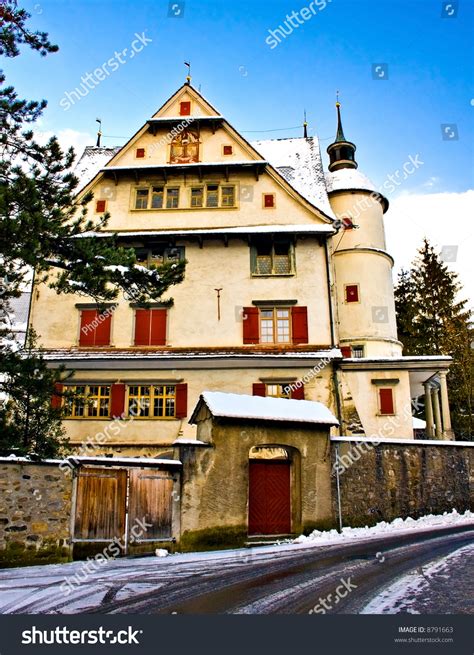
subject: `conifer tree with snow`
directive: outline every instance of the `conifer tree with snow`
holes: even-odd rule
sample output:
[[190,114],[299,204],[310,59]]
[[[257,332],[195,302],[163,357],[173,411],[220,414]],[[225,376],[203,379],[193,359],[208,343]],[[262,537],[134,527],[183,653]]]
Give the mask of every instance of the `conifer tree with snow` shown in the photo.
[[[0,377],[7,374],[13,381],[16,374],[18,386],[25,382],[19,359],[26,356],[33,359],[37,356],[31,347],[27,353],[12,350],[8,326],[9,300],[17,296],[27,285],[32,273],[36,281],[43,281],[59,293],[79,293],[99,303],[117,298],[122,292],[129,299],[139,303],[160,300],[169,288],[183,280],[185,262],[166,263],[158,268],[146,268],[136,265],[135,251],[119,247],[114,238],[94,238],[93,233],[107,226],[108,213],[97,219],[88,217],[86,207],[93,194],[89,194],[77,202],[78,180],[71,171],[76,156],[71,148],[65,153],[54,136],[44,145],[36,140],[32,129],[46,107],[46,100],[32,101],[19,98],[13,86],[6,84],[5,75],[0,71],[0,372]],[[57,51],[58,47],[50,42],[47,33],[32,30],[29,26],[31,15],[19,6],[17,0],[4,0],[0,5],[0,56],[10,58],[19,56],[21,46],[26,45],[43,56]],[[52,391],[55,376],[43,376],[40,381]],[[39,358],[30,371],[43,370]],[[15,359],[18,369],[11,365]]]
[[467,301],[462,299],[462,287],[455,272],[450,271],[426,238],[410,270],[401,272],[395,290],[396,308],[399,340],[404,344],[404,355],[450,355],[453,359],[448,376],[452,425],[457,439],[472,440],[474,436],[473,411],[474,377],[474,330],[471,311],[467,307]]

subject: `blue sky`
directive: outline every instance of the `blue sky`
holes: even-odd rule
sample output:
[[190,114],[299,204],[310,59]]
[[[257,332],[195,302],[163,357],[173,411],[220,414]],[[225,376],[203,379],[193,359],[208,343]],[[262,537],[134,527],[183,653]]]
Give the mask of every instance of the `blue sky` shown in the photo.
[[[176,0],[175,17],[167,0],[93,0],[30,0],[24,4],[31,13],[34,27],[49,31],[51,39],[61,47],[59,53],[42,58],[30,51],[4,65],[9,80],[24,98],[46,98],[49,104],[41,128],[55,132],[68,129],[94,134],[97,116],[103,121],[104,140],[105,145],[121,144],[185,81],[184,59],[192,62],[193,83],[248,139],[300,136],[302,130],[281,129],[300,125],[306,107],[311,133],[318,133],[324,150],[335,135],[335,91],[340,90],[346,137],[356,143],[359,166],[379,186],[412,155],[418,154],[424,165],[404,182],[397,191],[461,192],[473,187],[474,99],[473,69],[474,1],[461,0],[444,10],[442,0],[331,0],[272,49],[266,42],[270,30],[274,30],[286,20],[286,15],[309,6],[310,0],[237,1],[225,0]],[[80,85],[82,76],[97,68],[127,46],[142,32],[152,41],[132,59],[127,60],[66,112],[59,104],[65,93]],[[388,64],[388,79],[373,79],[372,66],[381,63]],[[459,137],[443,140],[441,124],[456,124],[446,132]]]

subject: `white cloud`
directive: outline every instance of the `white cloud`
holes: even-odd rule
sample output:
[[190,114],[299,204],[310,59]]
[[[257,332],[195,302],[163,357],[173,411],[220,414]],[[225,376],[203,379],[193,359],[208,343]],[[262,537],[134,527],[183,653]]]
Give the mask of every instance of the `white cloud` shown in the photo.
[[80,132],[69,128],[65,128],[56,133],[48,130],[35,130],[35,137],[40,144],[45,144],[52,136],[56,136],[62,148],[66,150],[72,146],[75,151],[77,159],[80,157],[85,147],[89,145],[95,145],[96,139],[97,138],[85,132]]
[[473,257],[472,253],[474,244],[474,189],[460,193],[412,193],[406,192],[391,201],[389,210],[385,217],[385,224],[388,250],[395,259],[395,275],[403,268],[409,268],[425,236],[438,251],[445,246],[457,246],[456,261],[446,262],[450,269],[458,274],[463,287],[463,295],[473,306],[474,292]]

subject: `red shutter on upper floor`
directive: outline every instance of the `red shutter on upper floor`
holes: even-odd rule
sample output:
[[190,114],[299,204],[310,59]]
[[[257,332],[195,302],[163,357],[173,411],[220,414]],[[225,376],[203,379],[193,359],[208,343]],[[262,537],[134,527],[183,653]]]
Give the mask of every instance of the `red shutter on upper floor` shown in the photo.
[[352,354],[350,346],[341,346],[340,349],[343,357],[346,358],[350,358]]
[[95,330],[92,325],[97,316],[96,310],[81,310],[81,317],[79,346],[91,346],[95,345]]
[[95,329],[95,346],[101,346],[110,345],[111,321],[112,317],[110,313],[105,314],[97,312],[97,316],[99,320],[97,327]]
[[111,386],[111,406],[110,413],[112,418],[121,418],[125,413],[125,393],[126,389],[125,384],[118,383]]
[[345,302],[348,303],[355,302],[359,302],[359,288],[357,284],[351,284],[345,286]]
[[166,345],[167,309],[137,309],[135,313],[135,345],[141,345],[145,346],[154,345]]
[[135,312],[135,332],[134,341],[135,345],[143,345],[148,346],[150,343],[150,335],[151,315],[151,311],[146,309],[137,309]]
[[176,399],[175,414],[176,418],[186,418],[187,414],[187,383],[176,384]]
[[51,407],[55,409],[60,409],[62,405],[62,398],[61,394],[62,394],[64,389],[64,385],[60,383],[55,383],[54,388],[54,392],[51,398]]
[[151,312],[151,324],[150,345],[165,345],[166,343],[167,309],[152,309]]
[[265,397],[266,395],[266,385],[263,383],[254,383],[253,386],[252,396],[258,396]]
[[394,414],[393,388],[379,388],[380,410],[380,414]]
[[137,148],[136,151],[136,158],[144,158],[145,156],[145,149],[143,148]]
[[81,318],[79,346],[101,346],[110,345],[111,319],[112,317],[110,313],[100,313],[95,309],[81,311]]
[[97,200],[96,203],[96,212],[99,213],[104,213],[106,209],[106,200]]
[[305,385],[301,385],[301,387],[295,387],[291,392],[291,397],[292,399],[303,400],[305,399],[304,386]]
[[190,115],[191,111],[191,102],[189,101],[182,101],[184,102],[180,102],[180,114],[181,116],[185,116]]
[[294,306],[292,309],[292,338],[293,344],[308,344],[308,328],[307,307],[301,306]]
[[243,307],[243,344],[259,344],[259,311],[257,307]]

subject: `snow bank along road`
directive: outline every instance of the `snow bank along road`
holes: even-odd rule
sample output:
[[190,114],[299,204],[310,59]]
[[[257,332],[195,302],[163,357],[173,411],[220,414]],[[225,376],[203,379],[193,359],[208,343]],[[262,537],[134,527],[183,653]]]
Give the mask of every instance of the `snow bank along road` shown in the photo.
[[[0,570],[0,614],[26,613],[99,613],[138,614],[205,613],[281,614],[302,613],[356,613],[371,611],[370,607],[378,607],[375,599],[386,593],[380,611],[387,611],[387,590],[409,572],[424,571],[419,568],[474,543],[474,521],[462,524],[375,535],[347,542],[319,545],[304,543],[208,553],[193,553],[162,558],[148,557],[112,560],[86,576],[83,561],[68,564]],[[458,612],[457,606],[439,608],[434,601],[426,612]],[[59,590],[65,579],[71,580],[70,590],[67,595]]]

